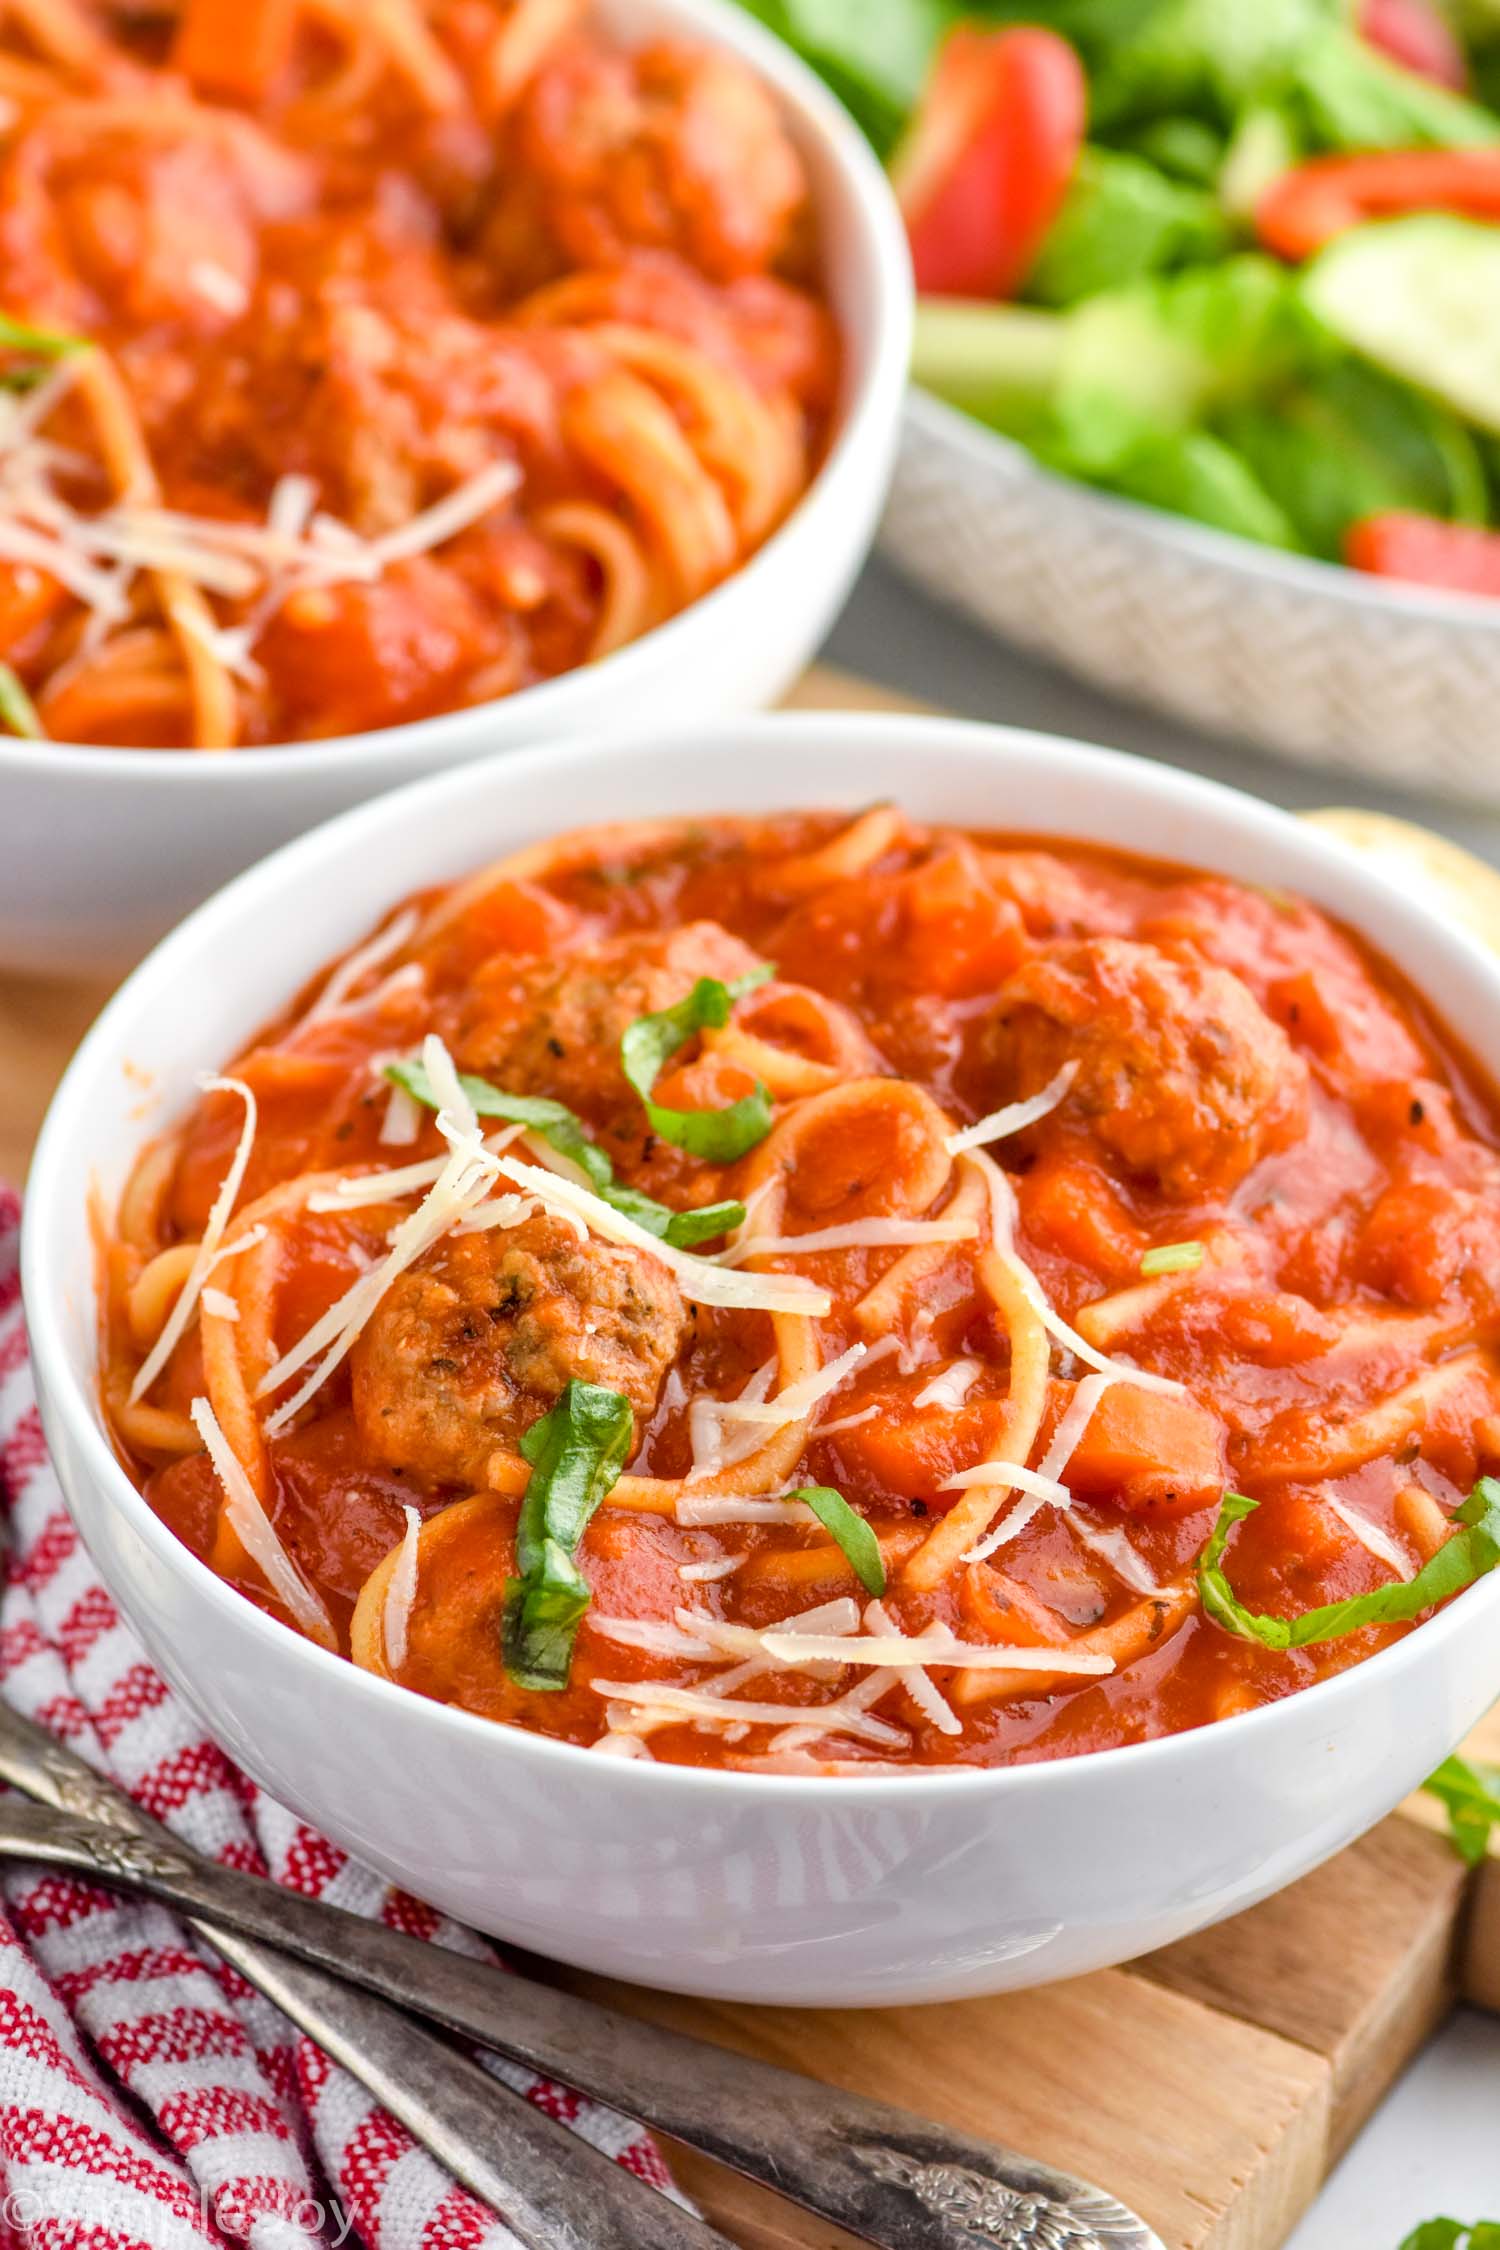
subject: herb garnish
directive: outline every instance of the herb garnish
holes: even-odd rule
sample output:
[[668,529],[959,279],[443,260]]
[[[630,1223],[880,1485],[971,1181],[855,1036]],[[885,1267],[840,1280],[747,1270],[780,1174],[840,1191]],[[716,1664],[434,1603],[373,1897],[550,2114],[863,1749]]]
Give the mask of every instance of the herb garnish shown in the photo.
[[[617,1182],[610,1159],[588,1136],[582,1122],[573,1111],[553,1099],[510,1094],[475,1076],[461,1075],[459,1082],[478,1115],[518,1124],[541,1135],[557,1152],[577,1165],[598,1197],[672,1248],[688,1249],[740,1226],[746,1216],[744,1204],[725,1201],[678,1213],[638,1190]],[[409,1058],[386,1066],[385,1076],[431,1109],[440,1107],[440,1100],[422,1063]]]
[[791,1495],[792,1499],[805,1503],[823,1524],[844,1554],[856,1576],[867,1592],[877,1597],[886,1591],[886,1573],[878,1541],[871,1527],[836,1489],[825,1486],[804,1486]]
[[1398,2250],[1500,2250],[1500,2221],[1484,2220],[1467,2223],[1443,2216],[1422,2222],[1403,2238]]
[[1139,1271],[1148,1278],[1196,1270],[1204,1263],[1205,1247],[1201,1241],[1191,1240],[1154,1247],[1141,1256]]
[[1370,1626],[1409,1620],[1465,1588],[1500,1564],[1500,1482],[1482,1477],[1453,1519],[1460,1527],[1409,1581],[1394,1581],[1365,1594],[1311,1609],[1289,1619],[1251,1611],[1239,1601],[1222,1567],[1222,1558],[1232,1529],[1260,1504],[1235,1492],[1225,1493],[1213,1532],[1196,1560],[1196,1576],[1204,1613],[1227,1631],[1279,1651],[1321,1643]]
[[764,1085],[757,1082],[753,1092],[719,1109],[681,1110],[654,1103],[651,1090],[667,1061],[696,1033],[726,1024],[734,1001],[766,982],[775,972],[772,964],[764,963],[728,984],[711,977],[701,977],[683,1000],[666,1009],[640,1016],[627,1027],[619,1045],[623,1074],[642,1099],[653,1130],[664,1139],[708,1161],[725,1164],[736,1161],[766,1136],[772,1119],[771,1097]]
[[45,739],[45,730],[30,696],[16,672],[9,664],[0,663],[0,728],[13,735],[34,740]]
[[1500,1765],[1450,1755],[1422,1786],[1446,1808],[1451,1842],[1468,1865],[1476,1866],[1485,1858],[1491,1833],[1500,1823]]
[[73,354],[89,348],[89,340],[72,334],[44,329],[0,312],[0,351],[20,353],[42,363],[38,366],[20,366],[0,371],[0,388],[19,390],[30,389],[40,382],[49,366]]
[[577,1625],[591,1602],[589,1589],[573,1558],[590,1518],[616,1481],[632,1440],[635,1419],[629,1398],[620,1393],[572,1378],[555,1406],[521,1436],[520,1451],[533,1468],[518,1515],[515,1546],[517,1575],[506,1582],[502,1628],[502,1654],[507,1673],[524,1688],[553,1691],[567,1687]]

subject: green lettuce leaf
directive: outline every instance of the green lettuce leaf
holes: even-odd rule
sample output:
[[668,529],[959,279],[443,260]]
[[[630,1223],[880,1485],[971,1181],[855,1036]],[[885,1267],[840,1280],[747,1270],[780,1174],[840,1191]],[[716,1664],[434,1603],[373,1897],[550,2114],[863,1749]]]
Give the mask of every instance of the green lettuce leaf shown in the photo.
[[1341,15],[1339,0],[1163,0],[1133,33],[1102,46],[1092,58],[1091,111],[1096,130],[1107,131],[1131,119],[1184,112],[1230,122],[1243,106],[1282,83],[1303,53]]
[[634,1418],[630,1401],[621,1393],[572,1379],[555,1406],[522,1435],[519,1449],[533,1468],[518,1515],[515,1546],[517,1573],[506,1584],[502,1622],[502,1651],[506,1670],[522,1687],[553,1692],[567,1686],[577,1625],[589,1606],[590,1592],[573,1558],[592,1515],[616,1482],[633,1438]]
[[1214,1530],[1197,1558],[1196,1573],[1204,1613],[1225,1630],[1279,1652],[1332,1640],[1370,1626],[1409,1620],[1456,1594],[1500,1564],[1500,1482],[1482,1477],[1453,1519],[1460,1527],[1410,1581],[1395,1580],[1372,1591],[1286,1618],[1250,1611],[1236,1596],[1221,1563],[1233,1528],[1254,1511],[1260,1503],[1233,1492],[1225,1494]]
[[733,1163],[766,1136],[771,1124],[772,1104],[764,1085],[722,1109],[680,1110],[654,1103],[651,1091],[665,1063],[698,1032],[726,1024],[734,1001],[768,980],[775,973],[771,964],[762,964],[729,984],[710,977],[700,977],[685,998],[669,1007],[634,1019],[621,1037],[620,1054],[623,1073],[642,1101],[653,1131],[666,1140],[712,1163]]
[[1242,456],[1263,489],[1292,522],[1302,543],[1313,553],[1337,560],[1349,525],[1366,515],[1401,510],[1481,525],[1487,520],[1488,490],[1484,466],[1472,435],[1452,413],[1414,388],[1354,359],[1338,359],[1303,376],[1265,401],[1233,404],[1216,419],[1215,430]]
[[1228,247],[1229,227],[1213,195],[1172,179],[1140,155],[1089,146],[1082,153],[1064,204],[1043,242],[1027,278],[1026,294],[1040,304],[1064,306],[1180,264],[1213,258]]
[[1418,147],[1453,148],[1485,146],[1500,141],[1500,120],[1486,108],[1387,59],[1341,24],[1327,25],[1300,50],[1288,75],[1288,93],[1313,145],[1337,152]]
[[[683,1212],[674,1211],[647,1195],[618,1181],[609,1157],[588,1136],[582,1122],[570,1108],[549,1098],[510,1094],[478,1076],[460,1075],[460,1083],[478,1115],[517,1124],[542,1136],[559,1153],[578,1166],[599,1198],[671,1247],[688,1249],[731,1230],[742,1222],[746,1213],[741,1202],[725,1201]],[[441,1104],[423,1064],[413,1057],[386,1066],[385,1076],[426,1106],[437,1110]]]

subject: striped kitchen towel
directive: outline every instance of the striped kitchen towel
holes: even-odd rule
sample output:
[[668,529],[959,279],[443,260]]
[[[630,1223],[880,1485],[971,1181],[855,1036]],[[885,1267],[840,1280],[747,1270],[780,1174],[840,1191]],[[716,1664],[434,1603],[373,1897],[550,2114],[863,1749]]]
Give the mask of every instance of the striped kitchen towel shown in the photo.
[[[66,1875],[9,1868],[0,1881],[0,2250],[188,2250],[188,2245],[249,2244],[256,2250],[516,2250],[505,2223],[453,2182],[368,2095],[163,1909],[112,1894]],[[219,1750],[153,1669],[101,1583],[72,1525],[46,1451],[30,1373],[17,1270],[19,1202],[0,1188],[0,1499],[8,1513],[10,1545],[0,1616],[0,1694],[105,1771],[186,1841],[218,1859],[482,1958],[484,1942],[358,1865],[267,1796]],[[639,2126],[533,2074],[487,2057],[498,2076],[651,2184],[672,2191],[660,2154]]]

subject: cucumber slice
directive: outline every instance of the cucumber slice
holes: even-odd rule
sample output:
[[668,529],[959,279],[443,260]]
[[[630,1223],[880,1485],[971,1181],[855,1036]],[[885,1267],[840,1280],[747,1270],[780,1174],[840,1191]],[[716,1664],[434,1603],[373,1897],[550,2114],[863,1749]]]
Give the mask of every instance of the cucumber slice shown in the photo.
[[929,297],[918,302],[912,371],[914,381],[987,425],[1014,436],[1026,436],[1050,401],[1061,361],[1067,324],[1060,315],[1028,307]]
[[1364,225],[1338,238],[1306,269],[1301,283],[1305,304],[1350,348],[1450,405],[1456,412],[1488,430],[1500,433],[1500,227],[1431,213]]

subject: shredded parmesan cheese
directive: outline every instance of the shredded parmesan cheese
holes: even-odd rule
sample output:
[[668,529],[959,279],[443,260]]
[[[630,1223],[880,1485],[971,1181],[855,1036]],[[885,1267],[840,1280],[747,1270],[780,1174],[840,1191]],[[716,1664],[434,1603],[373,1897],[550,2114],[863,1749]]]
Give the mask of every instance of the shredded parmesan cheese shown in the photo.
[[956,1411],[965,1401],[970,1390],[982,1371],[981,1363],[973,1359],[961,1358],[940,1370],[913,1398],[912,1404],[917,1410],[937,1405],[947,1411]]
[[[912,1669],[903,1674],[903,1684],[914,1705],[944,1735],[955,1736],[962,1732],[962,1723],[923,1669]],[[898,1636],[899,1631],[882,1601],[867,1604],[863,1621],[868,1632],[888,1638]],[[946,1629],[935,1621],[917,1639],[945,1640],[947,1636]]]
[[406,1660],[410,1619],[418,1584],[419,1542],[422,1519],[416,1506],[404,1504],[405,1527],[399,1552],[388,1583],[382,1614],[382,1633],[386,1666],[394,1673],[399,1672]]
[[337,1637],[325,1608],[277,1536],[244,1469],[225,1438],[208,1399],[200,1397],[192,1401],[189,1410],[225,1496],[225,1514],[242,1545],[302,1630],[326,1649],[337,1650]]
[[965,1218],[930,1220],[874,1217],[788,1236],[755,1236],[735,1240],[714,1262],[735,1268],[757,1258],[850,1248],[908,1247],[922,1244],[973,1240],[977,1229]]
[[769,1399],[758,1401],[743,1394],[738,1398],[720,1403],[720,1412],[728,1420],[744,1420],[775,1428],[806,1420],[820,1401],[839,1388],[867,1353],[867,1346],[857,1342],[835,1360]]
[[795,1313],[821,1319],[832,1309],[828,1293],[799,1276],[737,1273],[678,1249],[657,1238],[578,1183],[507,1155],[504,1161],[505,1172],[518,1184],[531,1192],[545,1209],[582,1219],[591,1233],[621,1245],[644,1251],[669,1267],[688,1300],[732,1309]]
[[238,1096],[245,1105],[245,1116],[239,1140],[208,1214],[203,1233],[184,1285],[152,1348],[139,1367],[128,1393],[133,1405],[146,1395],[166,1364],[188,1326],[206,1280],[216,1262],[224,1233],[244,1180],[257,1125],[257,1104],[251,1088],[241,1080],[206,1076],[197,1082],[203,1092],[226,1092]]
[[[619,1645],[673,1658],[700,1660],[711,1658],[716,1651],[712,1642],[687,1629],[685,1621],[673,1626],[657,1619],[621,1618],[599,1614],[591,1610],[586,1617],[586,1628]],[[680,1610],[677,1614],[679,1621],[690,1620],[692,1613]]]
[[268,1417],[265,1426],[271,1435],[285,1426],[342,1361],[393,1281],[483,1200],[498,1177],[500,1159],[482,1141],[473,1107],[463,1092],[447,1049],[434,1034],[424,1044],[424,1064],[442,1104],[436,1122],[451,1152],[421,1204],[392,1230],[387,1256],[375,1269],[361,1276],[266,1373],[255,1394],[265,1398],[321,1353],[309,1377]]
[[[819,1733],[838,1731],[885,1745],[902,1744],[908,1739],[900,1730],[865,1713],[837,1704],[806,1710],[784,1704],[737,1701],[691,1689],[654,1683],[616,1682],[597,1679],[589,1682],[594,1692],[625,1704],[657,1709],[720,1727],[739,1725],[784,1725],[789,1719],[817,1721]],[[1064,1668],[1054,1663],[1050,1669]]]
[[380,1145],[393,1147],[410,1146],[419,1138],[423,1114],[421,1106],[404,1087],[392,1084],[378,1137]]
[[1095,1652],[1064,1648],[978,1644],[960,1641],[948,1628],[929,1629],[920,1637],[886,1634],[842,1639],[836,1636],[796,1636],[773,1630],[761,1635],[766,1653],[789,1662],[798,1657],[905,1671],[937,1663],[973,1669],[1028,1669],[1102,1676],[1114,1670],[1113,1659]]
[[1028,1099],[1011,1103],[977,1121],[971,1126],[949,1136],[945,1144],[950,1155],[957,1155],[1014,1134],[1036,1122],[1056,1108],[1066,1096],[1080,1066],[1074,1058],[1065,1063],[1043,1089]]
[[748,1558],[748,1549],[733,1555],[679,1564],[678,1577],[685,1583],[715,1583],[731,1577]]
[[1325,1504],[1356,1540],[1378,1559],[1387,1564],[1400,1580],[1409,1581],[1414,1574],[1409,1559],[1392,1537],[1379,1526],[1350,1508],[1338,1498],[1324,1495]]
[[[335,966],[314,1001],[301,1020],[301,1028],[344,1011],[366,977],[381,968],[406,946],[418,926],[419,918],[416,908],[406,908],[382,931],[365,945],[354,950]],[[420,970],[417,964],[408,964],[412,968]]]
[[1183,1395],[1185,1387],[1181,1382],[1107,1357],[1086,1342],[1050,1305],[1036,1277],[1015,1248],[1016,1206],[1014,1192],[1005,1173],[980,1150],[971,1150],[968,1159],[982,1168],[990,1190],[993,1239],[996,1252],[1004,1258],[1048,1333],[1086,1365],[1117,1380],[1171,1395]]
[[1103,1395],[1118,1379],[1113,1371],[1090,1374],[1081,1380],[1060,1420],[1038,1470],[1039,1475],[1060,1479],[1066,1466],[1083,1437],[1094,1411]]
[[704,1528],[722,1525],[786,1524],[815,1526],[819,1520],[805,1503],[776,1498],[702,1497],[683,1495],[675,1501],[675,1520],[684,1527]]

